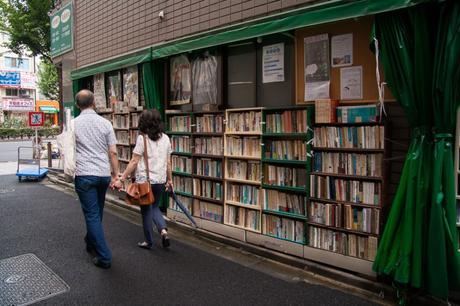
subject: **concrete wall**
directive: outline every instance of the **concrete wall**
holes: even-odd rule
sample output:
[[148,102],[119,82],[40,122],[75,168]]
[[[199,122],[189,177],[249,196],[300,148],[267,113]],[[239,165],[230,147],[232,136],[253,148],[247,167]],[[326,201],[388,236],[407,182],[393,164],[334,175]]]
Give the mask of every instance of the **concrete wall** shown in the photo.
[[[144,47],[207,30],[277,13],[300,6],[315,0],[245,0],[174,0],[115,0],[107,1],[75,0],[75,41],[76,69],[111,57],[120,55]],[[161,21],[157,14],[163,9],[166,17]]]

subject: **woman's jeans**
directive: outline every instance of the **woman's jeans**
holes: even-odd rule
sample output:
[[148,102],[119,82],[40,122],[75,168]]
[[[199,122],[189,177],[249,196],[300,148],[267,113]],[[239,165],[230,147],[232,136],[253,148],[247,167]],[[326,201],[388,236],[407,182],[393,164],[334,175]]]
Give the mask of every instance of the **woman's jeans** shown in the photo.
[[152,189],[155,199],[153,205],[140,205],[141,210],[145,240],[149,245],[153,245],[153,226],[152,222],[154,223],[157,229],[161,234],[161,230],[166,229],[166,223],[160,210],[159,207],[161,201],[161,197],[165,189],[165,184],[152,184]]
[[106,243],[102,223],[104,205],[107,189],[110,183],[110,177],[86,176],[75,176],[75,189],[79,197],[86,223],[87,231],[86,241],[88,246],[97,252],[97,258],[104,263],[111,263],[112,257],[111,252]]

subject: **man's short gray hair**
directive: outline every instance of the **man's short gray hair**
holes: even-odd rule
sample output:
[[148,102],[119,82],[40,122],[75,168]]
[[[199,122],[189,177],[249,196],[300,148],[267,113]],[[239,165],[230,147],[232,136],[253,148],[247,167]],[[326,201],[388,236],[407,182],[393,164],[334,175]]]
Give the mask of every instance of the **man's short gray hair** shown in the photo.
[[91,107],[94,103],[94,95],[90,90],[84,89],[85,90],[80,90],[76,95],[75,97],[77,106],[81,109],[85,109]]

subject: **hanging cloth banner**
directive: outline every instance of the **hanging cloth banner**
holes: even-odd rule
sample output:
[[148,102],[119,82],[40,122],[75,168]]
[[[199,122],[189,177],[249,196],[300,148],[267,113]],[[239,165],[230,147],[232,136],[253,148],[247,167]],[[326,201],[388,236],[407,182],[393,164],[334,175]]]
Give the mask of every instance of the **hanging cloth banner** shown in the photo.
[[215,56],[205,56],[197,58],[193,62],[192,69],[193,91],[192,89],[193,97],[193,105],[212,104],[217,104],[217,60]]

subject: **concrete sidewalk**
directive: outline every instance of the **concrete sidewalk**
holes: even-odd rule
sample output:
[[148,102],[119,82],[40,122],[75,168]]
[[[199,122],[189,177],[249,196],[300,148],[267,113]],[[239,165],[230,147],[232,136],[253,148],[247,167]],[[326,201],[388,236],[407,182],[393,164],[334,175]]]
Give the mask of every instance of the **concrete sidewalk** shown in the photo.
[[143,239],[142,228],[130,221],[130,216],[120,217],[107,211],[104,218],[107,240],[113,252],[114,261],[111,270],[102,270],[95,267],[84,250],[83,236],[85,232],[83,219],[78,200],[72,192],[66,193],[38,183],[18,183],[14,176],[0,176],[0,188],[9,192],[0,194],[0,259],[31,253],[36,255],[69,284],[71,291],[39,303],[49,305],[149,305],[153,304],[168,305],[291,305],[371,305],[372,303],[362,298],[320,285],[307,283],[299,277],[290,278],[288,272],[264,270],[251,268],[262,259],[240,252],[238,259],[229,251],[225,253],[233,258],[231,260],[215,255],[211,248],[226,248],[217,244],[190,240],[183,244],[182,237],[172,232],[172,247],[168,250],[157,247],[152,251],[146,251],[136,247],[136,242]]

